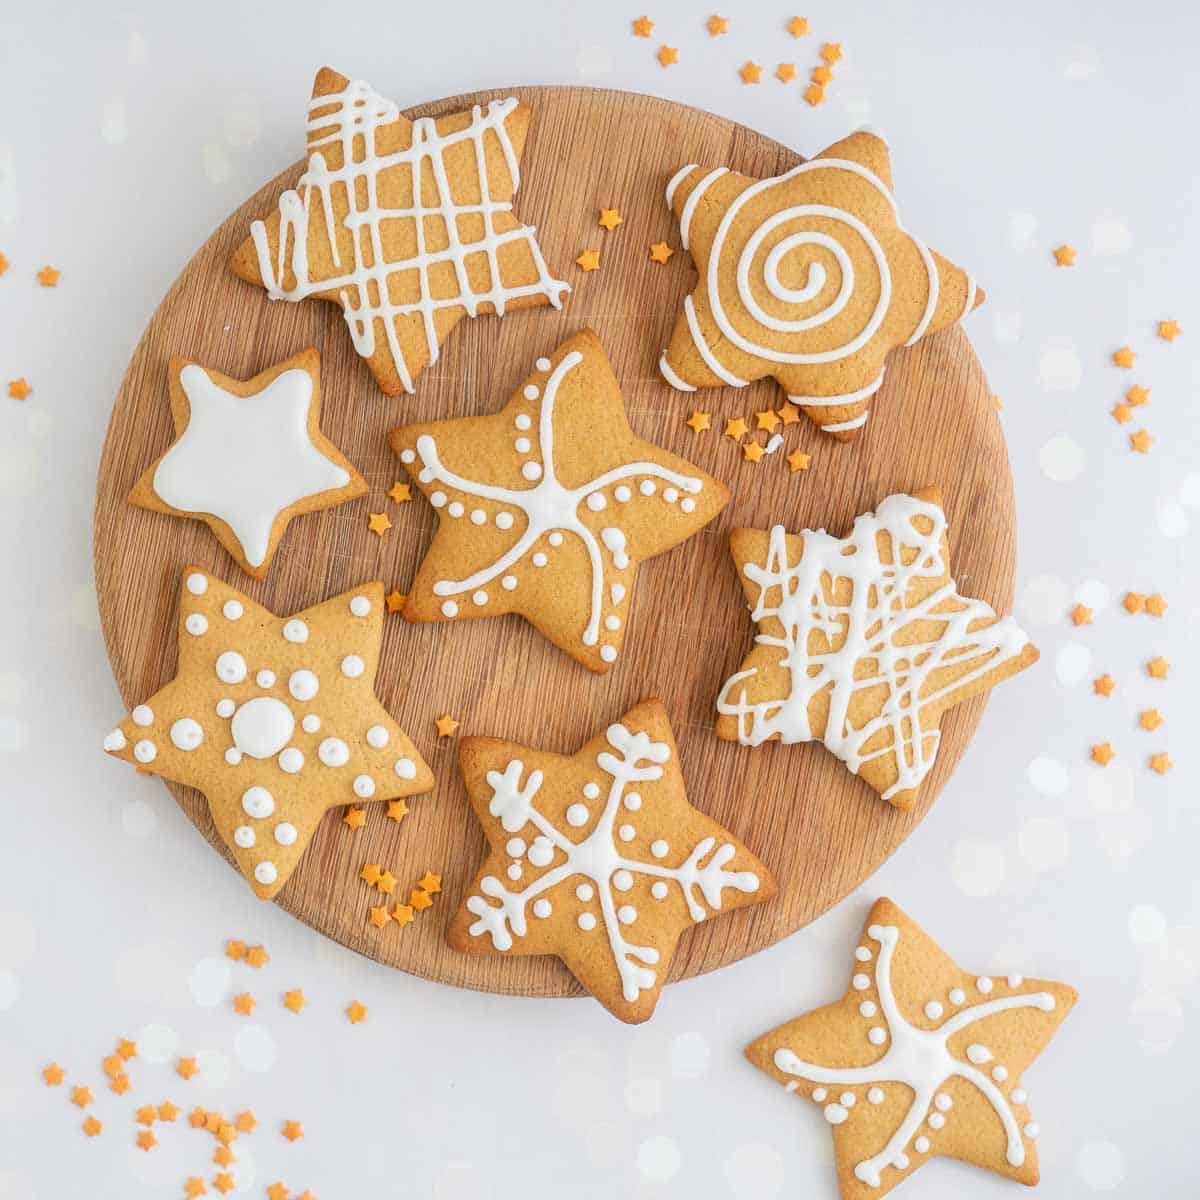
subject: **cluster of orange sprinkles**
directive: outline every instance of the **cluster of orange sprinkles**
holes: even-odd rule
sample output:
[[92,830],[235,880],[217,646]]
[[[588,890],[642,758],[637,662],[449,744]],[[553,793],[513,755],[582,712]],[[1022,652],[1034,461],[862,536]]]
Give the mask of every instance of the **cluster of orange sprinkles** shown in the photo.
[[[1116,402],[1111,410],[1111,415],[1118,425],[1123,426],[1133,421],[1135,410],[1149,404],[1151,389],[1136,383],[1126,391],[1122,400]],[[1129,449],[1133,452],[1147,455],[1150,451],[1155,439],[1145,427],[1127,433]],[[1156,326],[1156,334],[1159,339],[1170,344],[1184,332],[1176,319],[1160,319]],[[1111,359],[1114,366],[1126,370],[1134,369],[1138,354],[1131,346],[1125,345],[1112,352]]]
[[[410,891],[407,904],[398,899],[392,902],[399,880],[390,870],[377,863],[366,863],[360,870],[357,878],[383,895],[383,903],[369,908],[367,920],[370,925],[380,930],[393,923],[401,929],[410,924],[418,913],[430,908],[434,902],[433,898],[441,889],[441,876],[428,870]],[[365,1018],[367,1009],[357,1006],[362,1012],[356,1017],[353,1004],[346,1013],[353,1024]]]
[[[24,376],[7,381],[7,396],[18,401],[24,401],[32,394],[34,389]],[[62,272],[48,264],[32,274],[41,288],[56,288]],[[0,251],[0,276],[4,276],[12,265],[6,256]],[[100,1132],[98,1128],[91,1136]]]
[[[741,449],[742,461],[758,464],[781,449],[785,439],[783,429],[800,423],[800,412],[797,406],[786,400],[781,407],[752,412],[747,416],[725,417],[722,435]],[[696,435],[712,430],[712,413],[702,410],[693,410],[685,422]],[[783,456],[791,472],[807,470],[811,464],[811,455],[797,448]]]

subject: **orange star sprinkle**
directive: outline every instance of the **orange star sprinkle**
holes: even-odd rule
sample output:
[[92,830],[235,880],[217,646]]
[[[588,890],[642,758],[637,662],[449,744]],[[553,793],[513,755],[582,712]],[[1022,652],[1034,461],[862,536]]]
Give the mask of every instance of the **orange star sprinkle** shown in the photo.
[[755,413],[756,429],[769,432],[773,432],[780,423],[780,419],[776,412],[772,409],[767,410]]
[[1129,435],[1129,441],[1132,450],[1139,453],[1148,453],[1153,441],[1153,437],[1144,429]]
[[447,712],[440,717],[436,719],[434,723],[439,737],[450,737],[458,730],[460,723]]
[[414,910],[418,911],[422,911],[432,905],[433,901],[427,892],[417,888],[410,893],[409,903]]
[[729,22],[727,18],[715,14],[710,17],[706,23],[706,27],[711,37],[715,37],[728,33]]
[[1172,761],[1167,753],[1160,753],[1152,756],[1149,761],[1149,764],[1152,769],[1161,775],[1165,775],[1174,765]]
[[388,801],[387,806],[386,816],[398,823],[408,814],[409,810],[403,799],[397,799]]
[[599,210],[598,225],[607,231],[611,231],[623,222],[623,218],[618,209],[614,208],[610,209],[602,208]]
[[13,398],[22,401],[28,397],[33,390],[23,377],[12,381],[8,385],[8,395]]
[[47,1086],[56,1086],[61,1085],[65,1076],[65,1071],[57,1062],[53,1062],[43,1070],[42,1075]]
[[441,889],[441,877],[431,872],[427,872],[419,881],[417,886],[427,893],[431,895],[438,893]]
[[288,1200],[288,1188],[281,1182],[277,1182],[267,1187],[266,1192],[268,1200]]
[[102,1067],[106,1075],[112,1078],[123,1072],[124,1064],[125,1060],[118,1055],[114,1054],[105,1058],[102,1062]]
[[407,502],[412,499],[411,492],[411,485],[397,481],[393,485],[387,494],[390,499],[397,504]]
[[135,1118],[138,1123],[148,1127],[152,1126],[158,1118],[157,1109],[152,1105],[148,1105],[140,1108],[136,1111]]
[[1171,342],[1183,332],[1177,321],[1173,320],[1159,321],[1157,329],[1158,336],[1163,339]]
[[216,1175],[213,1181],[214,1186],[221,1194],[225,1194],[232,1190],[235,1186],[235,1181],[233,1176],[227,1172],[221,1172]]
[[313,1195],[307,1188],[304,1192],[294,1198],[294,1200],[317,1200],[317,1197]]
[[52,288],[56,286],[62,272],[48,265],[37,272],[37,278],[40,286]]
[[229,1144],[237,1138],[238,1132],[234,1125],[221,1119],[215,1132],[215,1135],[222,1144]]
[[833,64],[841,60],[843,56],[840,43],[827,43],[821,47],[820,56],[826,63]]
[[799,411],[797,407],[789,402],[785,404],[777,411],[783,425],[786,426],[799,423],[800,419]]
[[205,1129],[210,1132],[215,1134],[224,1122],[225,1119],[220,1112],[206,1112],[203,1124]]
[[1150,389],[1139,385],[1135,385],[1126,392],[1126,400],[1131,407],[1138,407],[1147,403],[1150,395]]
[[1112,358],[1112,362],[1119,367],[1128,369],[1133,367],[1136,356],[1130,347],[1126,346],[1113,353]]
[[372,907],[369,910],[369,923],[378,928],[382,928],[388,923],[391,918],[386,906]]
[[303,1138],[304,1134],[302,1126],[300,1122],[292,1120],[285,1120],[281,1130],[283,1136],[292,1142]]
[[1150,615],[1159,618],[1164,617],[1168,605],[1164,596],[1157,593],[1146,598],[1145,606],[1146,612]]
[[654,22],[647,16],[642,16],[632,22],[634,36],[649,38],[652,34],[655,27]]
[[1159,679],[1167,679],[1170,667],[1169,661],[1162,656],[1159,656],[1147,662],[1147,672],[1151,677]]
[[792,472],[800,470],[807,470],[811,462],[811,456],[797,449],[786,456],[786,460]]
[[756,84],[761,81],[762,67],[750,59],[738,70],[744,84]]
[[691,414],[686,422],[693,432],[697,433],[709,430],[711,425],[711,417],[710,413],[699,410],[694,410]]
[[190,1198],[198,1197],[207,1194],[207,1188],[204,1180],[198,1177],[189,1177],[185,1183],[185,1195]]
[[580,253],[576,260],[577,265],[585,272],[591,272],[599,269],[600,262],[599,250],[588,249]]
[[1122,603],[1124,608],[1131,614],[1135,614],[1144,611],[1146,604],[1146,595],[1140,594],[1130,591],[1125,594]]
[[990,398],[995,409],[998,412],[1003,410],[1004,406],[999,395],[993,394]]
[[814,107],[822,103],[825,97],[823,85],[815,83],[811,83],[804,93],[804,98],[810,105]]
[[283,999],[283,1005],[288,1009],[294,1013],[299,1013],[307,1002],[302,989],[295,989],[285,993]]
[[129,1090],[131,1083],[129,1076],[123,1072],[114,1077],[109,1084],[109,1088],[114,1094],[123,1095]]
[[71,1103],[81,1108],[86,1107],[92,1103],[94,1098],[90,1089],[85,1086],[77,1086],[72,1089],[70,1096]]
[[176,1071],[179,1076],[186,1080],[190,1080],[198,1071],[198,1065],[196,1057],[190,1057],[186,1058],[180,1058],[177,1063]]
[[246,956],[246,946],[243,941],[235,939],[230,939],[226,941],[225,950],[225,956],[235,961],[242,961]]
[[214,1154],[213,1159],[214,1163],[221,1166],[228,1166],[237,1160],[228,1145],[223,1144],[218,1146]]
[[0,252],[0,275],[3,275],[7,270],[10,264],[6,257]]
[[1161,715],[1157,710],[1152,708],[1139,713],[1139,724],[1142,729],[1152,732],[1162,725],[1164,720]]
[[1089,608],[1081,604],[1077,604],[1070,614],[1072,622],[1077,626],[1081,626],[1091,624],[1093,619],[1093,611]]
[[388,612],[398,612],[402,610],[407,599],[407,595],[399,592],[396,588],[385,597],[385,601]]
[[1105,743],[1093,745],[1091,749],[1091,756],[1092,760],[1103,767],[1108,765],[1115,756],[1111,743]]
[[144,1151],[148,1151],[155,1147],[158,1143],[157,1139],[153,1132],[147,1128],[138,1132],[136,1139],[137,1146]]
[[1074,267],[1077,256],[1077,251],[1068,245],[1064,244],[1052,251],[1058,267]]
[[83,1122],[81,1127],[86,1136],[91,1137],[95,1137],[99,1135],[103,1128],[102,1122],[93,1115],[89,1115]]
[[398,880],[390,870],[384,870],[378,878],[376,885],[378,890],[386,894],[393,894]]
[[775,72],[775,76],[780,82],[787,83],[791,81],[796,77],[797,71],[796,67],[794,63],[779,63]]
[[235,996],[233,1000],[233,1007],[238,1014],[247,1016],[251,1016],[256,1003],[255,997],[248,993],[242,993]]
[[348,806],[342,818],[343,823],[354,832],[360,829],[366,824],[365,811],[362,807],[352,806]]
[[805,35],[809,32],[809,24],[807,18],[795,16],[792,17],[787,26],[787,30],[795,39]]
[[1106,673],[1094,680],[1093,684],[1094,692],[1098,695],[1106,697],[1110,697],[1115,689],[1115,682],[1111,675]]
[[661,264],[665,264],[675,252],[666,242],[658,242],[650,245],[649,250],[649,254],[652,261]]
[[203,1128],[206,1124],[208,1113],[201,1107],[197,1106],[189,1113],[188,1120],[192,1128]]
[[1111,414],[1118,423],[1122,424],[1126,423],[1132,419],[1132,410],[1128,405],[1121,403],[1117,403],[1111,411]]
[[677,48],[664,45],[659,50],[657,56],[660,65],[665,68],[678,63],[679,52]]
[[831,67],[827,65],[821,65],[812,69],[810,73],[810,80],[822,88],[834,80],[834,73]]
[[738,442],[748,432],[748,427],[744,418],[727,418],[724,430],[724,436],[729,437]]
[[763,458],[765,451],[762,445],[752,440],[742,445],[744,459],[757,464]]
[[393,908],[391,915],[399,927],[403,928],[414,920],[414,909],[409,905],[396,904]]
[[360,869],[359,878],[371,886],[375,886],[379,879],[381,874],[381,868],[379,864],[370,863],[365,865]]
[[235,1116],[234,1123],[237,1129],[244,1133],[252,1133],[256,1127],[258,1122],[256,1117],[252,1110],[247,1109],[239,1113]]
[[180,1110],[173,1103],[166,1101],[159,1105],[158,1110],[158,1117],[160,1121],[171,1123],[176,1121]]
[[250,966],[257,969],[260,968],[270,960],[269,955],[263,945],[256,945],[247,947],[245,958],[246,963]]
[[346,1012],[348,1018],[351,1024],[355,1024],[363,1022],[367,1018],[368,1008],[356,1000],[347,1007]]
[[381,537],[393,526],[386,513],[369,513],[368,527],[370,531]]

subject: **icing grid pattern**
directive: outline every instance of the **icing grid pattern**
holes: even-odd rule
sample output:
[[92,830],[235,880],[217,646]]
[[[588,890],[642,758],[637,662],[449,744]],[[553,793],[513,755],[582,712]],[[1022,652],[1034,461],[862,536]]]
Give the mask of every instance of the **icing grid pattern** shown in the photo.
[[[967,1005],[964,991],[955,988],[947,998],[956,1011],[931,1031],[911,1025],[901,1012],[892,987],[891,966],[901,933],[895,926],[871,924],[866,935],[878,944],[874,981],[878,1004],[868,997],[872,979],[860,970],[853,978],[852,987],[863,995],[858,1011],[871,1023],[867,1036],[873,1045],[889,1044],[879,1060],[864,1067],[829,1067],[803,1060],[785,1046],[776,1050],[773,1059],[776,1069],[818,1085],[810,1095],[820,1104],[828,1099],[827,1087],[868,1087],[868,1104],[883,1103],[882,1084],[904,1084],[914,1095],[901,1123],[880,1152],[856,1164],[855,1177],[870,1187],[881,1187],[884,1168],[906,1169],[910,1165],[909,1146],[921,1155],[930,1151],[929,1133],[919,1132],[926,1123],[933,1133],[945,1126],[953,1099],[940,1090],[949,1079],[959,1078],[974,1086],[989,1103],[1003,1126],[1008,1164],[1019,1168],[1026,1159],[1025,1137],[1033,1141],[1039,1131],[1035,1123],[1020,1125],[1011,1105],[1025,1105],[1026,1092],[1015,1085],[1006,1094],[999,1085],[1009,1082],[1008,1071],[1001,1063],[983,1070],[995,1058],[984,1044],[972,1041],[966,1048],[967,1062],[952,1054],[948,1040],[987,1017],[1022,1007],[1048,1013],[1056,1008],[1055,996],[1045,991],[1019,993]],[[849,1091],[823,1106],[826,1119],[834,1126],[846,1121],[857,1097]],[[939,1020],[945,1008],[941,1001],[931,1000],[924,1009],[929,1020]],[[993,990],[995,981],[983,976],[976,980],[976,989],[985,996]],[[873,957],[869,947],[859,946],[855,957],[860,964]],[[1023,985],[1021,976],[1010,976],[1007,982],[1014,989]]]
[[[894,754],[897,779],[883,794],[884,799],[919,785],[935,761],[941,731],[921,728],[921,710],[978,679],[1021,652],[1028,640],[1010,616],[1000,620],[985,601],[958,596],[953,579],[947,579],[917,603],[906,604],[912,585],[948,575],[941,548],[947,520],[938,506],[901,493],[887,498],[875,512],[857,516],[850,537],[837,539],[822,531],[804,531],[800,561],[789,564],[785,529],[780,525],[772,527],[766,564],[745,563],[744,574],[760,588],[751,616],[757,622],[774,616],[784,626],[782,635],[758,633],[756,643],[780,648],[780,663],[790,672],[790,694],[750,703],[742,686],[758,669],[739,671],[726,682],[717,700],[718,712],[737,717],[741,743],[755,746],[778,734],[785,744],[813,740],[808,706],[820,692],[829,689],[829,709],[823,743],[856,774],[870,760]],[[856,728],[850,724],[849,710],[857,692],[887,684],[887,695],[880,713]],[[933,673],[968,658],[974,665],[946,684],[926,690]],[[912,641],[915,622],[935,621],[940,628],[935,641]],[[847,604],[834,604],[830,598],[838,579],[850,579],[853,588]],[[854,671],[865,660],[874,664],[874,672],[857,678]],[[866,749],[884,730],[890,735],[882,747]],[[879,533],[887,535],[886,558],[879,544]],[[827,648],[812,649],[814,634]]]
[[[695,894],[697,890],[711,909],[720,910],[725,887],[752,894],[759,889],[759,879],[753,872],[724,870],[737,847],[704,836],[677,867],[622,854],[614,838],[630,843],[637,834],[632,822],[643,807],[641,794],[628,791],[630,783],[659,781],[671,756],[670,746],[616,722],[605,733],[614,754],[606,750],[597,755],[598,766],[611,777],[603,807],[590,832],[578,843],[555,826],[534,803],[544,782],[541,770],[526,771],[521,759],[511,759],[503,772],[489,771],[486,778],[492,792],[488,811],[514,836],[532,825],[536,832],[530,844],[517,837],[509,840],[509,879],[520,880],[524,859],[535,868],[550,868],[516,891],[491,874],[480,879],[480,895],[470,895],[465,908],[478,918],[468,929],[471,936],[489,935],[496,950],[505,951],[528,932],[528,910],[539,920],[550,916],[554,907],[546,895],[572,877],[583,877],[573,895],[587,906],[576,919],[583,937],[595,930],[597,907],[627,1002],[636,1002],[642,991],[656,986],[657,948],[635,944],[624,936],[623,927],[636,924],[639,912],[620,895],[632,889],[635,875],[652,878],[651,897],[665,900],[673,883],[679,888],[694,923],[709,915]],[[593,817],[581,800],[566,809],[566,824],[582,829]],[[651,858],[661,860],[671,853],[667,840],[657,839],[650,843]],[[603,794],[600,785],[592,783],[585,788],[584,799],[596,801]]]
[[[430,364],[438,359],[437,311],[462,307],[472,318],[488,303],[502,316],[509,301],[525,295],[542,295],[557,308],[570,286],[550,276],[531,226],[498,233],[494,215],[512,212],[512,203],[490,200],[484,146],[489,131],[499,141],[515,193],[520,185],[519,165],[504,123],[519,104],[515,98],[489,101],[485,110],[473,105],[470,124],[462,130],[440,135],[432,118],[416,119],[409,148],[387,155],[376,154],[376,130],[401,118],[398,107],[362,81],[352,81],[339,93],[312,97],[309,109],[309,163],[296,188],[281,194],[278,260],[273,262],[263,221],[250,226],[264,285],[270,298],[297,301],[318,292],[339,291],[355,349],[365,358],[375,353],[375,320],[384,326],[392,359],[406,391],[413,392],[413,379],[396,332],[395,319],[411,313],[421,314]],[[456,202],[442,156],[449,147],[466,141],[473,144],[480,201],[473,203]],[[329,247],[339,276],[313,280],[308,273],[307,233],[314,194],[322,208]],[[507,286],[502,281],[497,251],[514,240],[524,242],[536,266],[538,279],[529,285]],[[384,221],[412,220],[417,244],[416,256],[385,262],[381,225]],[[380,208],[379,179],[382,172],[399,168],[411,171],[414,204],[403,208]],[[333,186],[343,185],[351,206],[342,224],[353,233],[354,263],[342,263],[334,230]],[[451,263],[458,281],[458,295],[433,297],[429,285],[429,268],[440,263]],[[397,273],[415,271],[420,281],[419,299],[399,304],[389,298],[389,279]],[[490,283],[485,291],[473,291],[467,272],[467,256],[486,255]],[[438,251],[426,248],[426,219],[441,218],[448,244]],[[471,214],[481,215],[485,232],[478,240],[462,241],[458,218]],[[339,143],[344,166],[330,170],[319,148]],[[422,203],[428,163],[438,199],[431,207]],[[283,283],[289,243],[295,284],[288,290]],[[364,231],[370,248],[369,264],[364,256]]]

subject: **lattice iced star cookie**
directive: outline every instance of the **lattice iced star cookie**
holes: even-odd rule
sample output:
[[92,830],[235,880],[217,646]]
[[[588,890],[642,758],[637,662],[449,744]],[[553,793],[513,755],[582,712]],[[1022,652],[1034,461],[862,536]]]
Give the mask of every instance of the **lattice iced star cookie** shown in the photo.
[[647,699],[567,758],[493,738],[464,738],[460,752],[467,790],[490,843],[490,854],[447,932],[450,946],[469,953],[556,954],[588,990],[619,1019],[636,1024],[652,1016],[680,933],[709,917],[772,898],[777,886],[764,865],[718,824],[689,805],[668,717],[660,701]]
[[960,595],[950,574],[947,526],[938,489],[889,496],[873,513],[860,514],[849,537],[838,539],[821,530],[790,535],[778,524],[769,532],[739,528],[731,534],[731,549],[759,634],[742,668],[726,682],[718,697],[717,736],[753,746],[775,739],[790,743],[819,740],[894,806],[909,809],[937,754],[940,717],[948,708],[1035,663],[1039,653],[1010,617],[999,618],[985,602]]
[[184,570],[179,609],[179,655],[176,677],[139,706],[105,738],[104,749],[144,770],[195,788],[207,796],[214,823],[242,872],[260,898],[274,897],[294,870],[329,807],[405,797],[432,789],[433,775],[410,740],[380,704],[373,691],[381,642],[384,596],[382,583],[371,583],[282,619],[197,566]]
[[388,396],[412,391],[416,375],[438,357],[440,343],[462,317],[550,303],[559,308],[569,285],[550,277],[532,228],[517,221],[511,201],[520,184],[519,165],[532,110],[510,97],[462,113],[410,121],[368,85],[324,68],[315,77],[307,127],[308,166],[295,187],[282,193],[275,214],[251,225],[251,236],[236,250],[230,266],[242,279],[263,285],[270,298],[297,301],[313,296],[340,304],[356,349]]
[[243,569],[256,578],[264,578],[280,540],[293,516],[328,508],[367,493],[367,483],[320,430],[320,361],[318,352],[310,347],[244,382],[179,357],[169,360],[170,403],[177,439],[139,479],[128,499],[144,509],[203,520]]
[[877,1200],[934,1156],[954,1157],[1030,1185],[1038,1181],[1036,1141],[1040,1131],[1031,1116],[1021,1076],[1050,1040],[1075,1003],[1078,994],[1068,985],[1012,975],[996,978],[965,973],[892,901],[880,898],[872,908],[858,944],[850,987],[842,999],[778,1027],[746,1047],[749,1060],[797,1095],[819,1104],[832,1129],[842,1200]]
[[596,336],[586,329],[562,344],[551,358],[539,358],[525,384],[498,414],[408,426],[392,432],[391,444],[439,514],[438,531],[410,590],[403,614],[411,621],[463,619],[519,612],[552,641],[593,671],[604,672],[616,661],[624,635],[636,564],[676,546],[711,520],[729,500],[726,488],[688,463],[636,437],[627,423],[619,387]]
[[680,223],[681,241],[692,255],[700,276],[659,362],[664,379],[677,389],[688,391],[725,384],[738,387],[771,375],[817,424],[841,440],[852,438],[867,420],[869,400],[883,383],[885,358],[894,347],[911,344],[967,315],[984,298],[971,277],[909,234],[901,224],[892,191],[889,152],[884,140],[863,128],[780,176],[759,180],[718,167],[685,166],[670,180],[665,197]]

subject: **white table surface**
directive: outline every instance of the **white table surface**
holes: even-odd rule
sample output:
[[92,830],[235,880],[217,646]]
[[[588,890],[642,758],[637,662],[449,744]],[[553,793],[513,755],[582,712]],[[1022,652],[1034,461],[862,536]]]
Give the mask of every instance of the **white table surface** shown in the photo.
[[[709,39],[704,6],[655,0],[650,11],[681,62],[665,72],[627,24],[641,9],[607,5],[373,3],[18,4],[0,11],[0,248],[13,264],[0,283],[0,381],[27,375],[35,392],[0,406],[0,800],[0,1199],[178,1197],[187,1174],[213,1175],[210,1140],[179,1127],[150,1155],[133,1148],[134,1104],[163,1100],[258,1112],[261,1131],[237,1144],[239,1195],[261,1196],[276,1178],[328,1200],[371,1194],[478,1200],[513,1197],[834,1197],[829,1131],[817,1108],[790,1101],[740,1058],[748,1038],[841,992],[858,923],[875,894],[896,898],[963,963],[981,971],[1037,973],[1077,984],[1083,1000],[1029,1076],[1047,1197],[1196,1196],[1200,1042],[1200,892],[1195,865],[1200,806],[1188,722],[1200,719],[1195,665],[1200,511],[1200,342],[1198,194],[1189,114],[1200,104],[1200,15],[1181,3],[808,3],[812,36],[795,43],[782,31],[787,6],[739,0],[727,38]],[[140,330],[191,253],[232,207],[301,153],[303,112],[314,67],[328,61],[405,103],[501,84],[564,82],[636,89],[711,108],[812,153],[867,119],[888,132],[905,222],[977,274],[989,297],[968,328],[1003,409],[1021,520],[1017,612],[1043,649],[1042,663],[996,692],[976,739],[932,815],[873,880],[818,922],[749,961],[666,991],[652,1023],[626,1029],[589,1001],[532,1001],[453,991],[369,964],[258,901],[197,836],[159,783],[102,758],[98,741],[122,711],[99,634],[91,565],[93,480],[112,398]],[[826,105],[812,111],[795,85],[743,86],[735,72],[746,58],[811,67],[825,39],[846,49]],[[901,1190],[927,1199],[1016,1195],[1015,1186],[942,1159]],[[96,1091],[105,1135],[88,1141],[63,1091],[42,1087],[37,1071],[53,1057]],[[133,1092],[119,1100],[104,1089],[98,1062],[122,1033],[142,1043]],[[257,975],[220,957],[225,936],[266,942],[273,963]],[[1120,429],[1106,412],[1133,381],[1154,391],[1135,424]],[[1167,618],[1129,617],[1117,603],[1127,588],[1168,595]],[[177,1051],[200,1055],[202,1075],[184,1085],[164,1059]],[[228,997],[247,987],[261,999],[251,1022],[231,1015]],[[302,985],[313,1003],[300,1018],[281,1009],[279,993]],[[1089,765],[1088,745],[1111,738],[1119,757],[1106,771]],[[1156,735],[1136,729],[1136,712],[1155,704],[1168,718]],[[1168,682],[1149,681],[1141,664],[1160,652],[1174,662]],[[1144,424],[1156,439],[1149,456],[1131,454],[1125,435]],[[1065,616],[1077,598],[1096,609],[1095,625],[1076,630]],[[31,274],[48,261],[65,272],[57,290],[38,289]],[[1049,251],[1064,240],[1080,250],[1074,270],[1055,269]],[[1128,341],[1141,355],[1133,372],[1114,369],[1108,355]],[[1166,780],[1147,770],[1148,754],[1167,748],[1177,766]],[[371,1006],[368,1023],[351,1029],[341,1010],[355,996]],[[1111,700],[1093,697],[1090,679],[1109,670],[1119,683]],[[276,1132],[283,1118],[302,1119],[307,1137],[292,1146]],[[1153,336],[1166,316],[1186,329],[1172,346]]]

